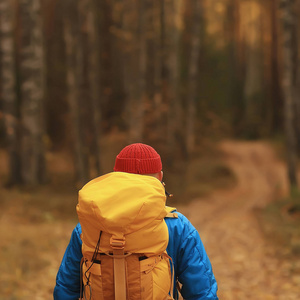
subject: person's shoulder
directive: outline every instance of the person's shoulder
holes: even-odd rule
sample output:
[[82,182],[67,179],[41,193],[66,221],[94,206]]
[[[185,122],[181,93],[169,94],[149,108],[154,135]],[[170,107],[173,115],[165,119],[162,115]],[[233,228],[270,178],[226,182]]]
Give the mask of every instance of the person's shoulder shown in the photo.
[[179,212],[176,210],[177,216],[178,214],[178,219],[182,222],[187,224],[191,224],[187,217],[183,214]]
[[79,236],[81,235],[82,231],[81,224],[79,223],[78,222],[73,231],[73,233],[74,233]]
[[168,220],[173,220],[184,223],[189,224],[190,224],[190,222],[186,216],[180,212],[175,208],[169,208],[171,214],[173,214],[173,216],[169,216],[167,215],[168,216],[164,219],[167,221]]
[[194,226],[191,223],[186,216],[175,209],[171,211],[173,212],[172,213],[176,214],[176,217],[174,217],[168,218],[170,217],[165,218],[165,221],[169,229],[178,231],[179,229],[182,233],[183,230],[186,234],[187,233],[195,230]]
[[70,244],[75,247],[76,247],[80,246],[81,248],[82,242],[81,237],[82,231],[80,223],[77,223],[77,224],[73,230],[71,237]]

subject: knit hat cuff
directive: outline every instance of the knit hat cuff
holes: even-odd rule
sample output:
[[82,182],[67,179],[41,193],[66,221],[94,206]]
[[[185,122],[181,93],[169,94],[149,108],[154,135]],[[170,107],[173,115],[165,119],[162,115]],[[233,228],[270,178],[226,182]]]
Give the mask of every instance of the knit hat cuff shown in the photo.
[[120,158],[118,155],[115,164],[114,171],[118,171],[130,173],[143,174],[154,174],[160,172],[162,169],[162,165],[160,156],[159,156],[155,158],[139,159],[135,158],[136,159],[130,158]]

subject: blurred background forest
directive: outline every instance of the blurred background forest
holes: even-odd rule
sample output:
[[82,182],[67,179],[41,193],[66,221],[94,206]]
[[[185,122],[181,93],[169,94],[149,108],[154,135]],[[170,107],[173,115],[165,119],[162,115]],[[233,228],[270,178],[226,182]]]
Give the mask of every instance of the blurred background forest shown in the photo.
[[[128,143],[141,142],[152,145],[162,156],[167,189],[180,196],[178,201],[207,195],[217,189],[233,188],[239,180],[233,169],[224,162],[224,154],[218,145],[223,140],[271,141],[281,160],[285,162],[289,193],[296,201],[289,211],[300,212],[297,171],[300,149],[300,0],[294,0],[112,0],[0,0],[0,182],[2,212],[8,211],[13,221],[37,224],[69,219],[72,226],[64,224],[68,232],[61,233],[57,227],[55,233],[67,242],[75,220],[76,190],[93,177],[112,171],[116,154]],[[39,268],[47,258],[36,263],[28,261],[28,265],[16,269],[14,275],[16,282],[25,276],[30,268],[34,270]],[[43,246],[62,255],[65,245],[53,243]],[[3,252],[18,254],[10,245],[11,238],[7,237]],[[31,251],[34,246],[29,238],[20,241],[20,245]],[[5,299],[18,299],[32,294],[20,294],[7,298],[12,290],[8,290]],[[224,299],[271,299],[244,296],[239,298],[229,297]],[[26,222],[21,218],[25,213],[29,217]],[[59,262],[57,261],[52,276],[54,277]]]
[[275,0],[261,1],[239,0],[167,1],[94,1],[90,0],[72,1],[7,0],[1,2],[1,147],[7,151],[9,159],[9,184],[36,185],[47,181],[47,154],[63,150],[73,156],[75,179],[82,185],[93,175],[108,171],[103,162],[104,151],[102,147],[109,135],[121,132],[125,138],[124,144],[137,141],[152,144],[162,155],[167,169],[174,167],[175,161],[186,162],[205,144],[225,137],[253,139],[287,136],[292,183],[296,184],[295,174],[296,157],[300,147],[300,118],[299,89],[300,85],[299,32],[299,1]]

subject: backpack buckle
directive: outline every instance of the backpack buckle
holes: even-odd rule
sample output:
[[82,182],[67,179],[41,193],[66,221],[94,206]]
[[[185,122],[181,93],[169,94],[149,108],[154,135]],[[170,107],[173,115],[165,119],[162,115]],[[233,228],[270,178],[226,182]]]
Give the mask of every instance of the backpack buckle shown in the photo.
[[122,239],[116,238],[111,237],[110,240],[110,245],[112,248],[113,249],[124,249],[125,245],[125,237],[121,238]]

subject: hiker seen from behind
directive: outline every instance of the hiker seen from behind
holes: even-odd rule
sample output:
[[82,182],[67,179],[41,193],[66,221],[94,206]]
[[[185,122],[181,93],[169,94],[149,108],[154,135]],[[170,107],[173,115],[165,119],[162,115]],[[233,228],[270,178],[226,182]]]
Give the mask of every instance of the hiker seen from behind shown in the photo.
[[140,143],[136,143],[127,146],[118,154],[115,161],[114,172],[98,177],[89,182],[79,191],[77,210],[79,222],[74,229],[57,274],[54,295],[54,300],[74,300],[78,299],[101,300],[115,299],[120,300],[154,300],[178,299],[179,288],[183,299],[204,300],[217,300],[217,283],[213,273],[210,261],[197,231],[185,216],[172,207],[166,206],[166,193],[162,180],[163,175],[160,155],[151,146]]

